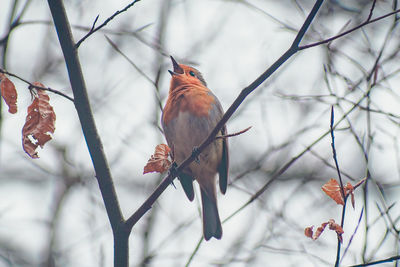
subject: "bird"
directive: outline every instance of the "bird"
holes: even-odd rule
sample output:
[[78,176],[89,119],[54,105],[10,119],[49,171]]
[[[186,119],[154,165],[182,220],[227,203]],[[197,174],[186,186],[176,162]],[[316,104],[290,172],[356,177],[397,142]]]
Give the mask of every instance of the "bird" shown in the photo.
[[[223,116],[224,112],[218,99],[211,91],[201,73],[195,68],[179,63],[171,56],[173,70],[168,70],[171,75],[170,87],[168,97],[162,113],[161,122],[166,140],[171,150],[170,155],[175,164],[180,164],[205,140]],[[178,174],[178,178],[188,199],[193,202],[194,196],[193,180],[196,180],[200,187],[202,206],[203,235],[206,242],[212,238],[221,239],[222,235],[222,228],[217,205],[216,176],[219,175],[219,186],[221,193],[225,194],[227,187],[229,162],[227,138],[217,138],[202,151],[196,160]],[[228,133],[225,125],[216,136],[223,136]]]

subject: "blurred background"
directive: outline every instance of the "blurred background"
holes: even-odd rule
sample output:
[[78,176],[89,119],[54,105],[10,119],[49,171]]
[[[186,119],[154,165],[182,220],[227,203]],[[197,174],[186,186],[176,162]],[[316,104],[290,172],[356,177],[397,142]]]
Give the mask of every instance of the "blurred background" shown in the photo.
[[[335,109],[335,141],[342,180],[354,184],[366,176],[367,184],[355,190],[355,209],[348,202],[344,222],[343,246],[341,250],[342,266],[383,259],[399,254],[400,145],[399,140],[400,34],[397,16],[390,16],[330,43],[300,51],[246,99],[227,124],[229,133],[252,127],[247,133],[230,138],[230,181],[226,195],[219,194],[218,203],[223,225],[223,239],[199,243],[202,237],[201,212],[198,188],[194,202],[188,201],[179,184],[166,190],[151,209],[134,228],[130,237],[130,266],[306,266],[334,266],[337,250],[336,233],[326,230],[316,242],[304,236],[304,228],[333,219],[340,224],[343,209],[324,194],[320,187],[331,178],[338,178],[333,159],[329,132],[331,104]],[[160,114],[168,93],[171,67],[170,54],[179,62],[194,66],[202,72],[211,90],[215,93],[226,110],[242,90],[263,72],[289,48],[315,1],[307,0],[191,0],[142,0],[84,41],[78,50],[96,122],[108,158],[121,207],[126,219],[140,206],[165,175],[143,174],[143,168],[157,144],[166,143],[160,129]],[[49,93],[57,118],[54,137],[39,153],[40,159],[33,160],[22,150],[21,133],[31,96],[26,84],[11,77],[18,90],[18,114],[10,115],[2,100],[0,147],[0,266],[112,266],[113,258],[112,234],[90,158],[73,103],[64,97]],[[47,2],[35,0],[0,0],[0,67],[32,82],[37,81],[73,97],[67,73]],[[308,44],[326,39],[358,25],[368,18],[373,0],[331,0],[324,3],[301,44]],[[89,31],[98,14],[97,26],[130,1],[109,1],[67,0],[65,4],[76,42]],[[373,19],[398,9],[399,1],[378,0],[373,11]],[[107,35],[129,61],[106,40]],[[264,192],[245,206],[258,192]],[[394,262],[379,266],[397,266]]]

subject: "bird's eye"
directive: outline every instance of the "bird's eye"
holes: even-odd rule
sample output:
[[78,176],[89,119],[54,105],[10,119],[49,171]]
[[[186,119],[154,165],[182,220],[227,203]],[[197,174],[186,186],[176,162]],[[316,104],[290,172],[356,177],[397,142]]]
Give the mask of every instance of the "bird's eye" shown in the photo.
[[189,72],[189,74],[194,77],[195,77],[195,73],[192,71]]

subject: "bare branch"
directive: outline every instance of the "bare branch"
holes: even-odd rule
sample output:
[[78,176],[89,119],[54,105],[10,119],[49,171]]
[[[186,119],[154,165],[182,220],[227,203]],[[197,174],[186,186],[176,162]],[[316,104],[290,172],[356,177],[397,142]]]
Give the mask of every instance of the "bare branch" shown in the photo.
[[[338,175],[338,177],[340,185],[340,191],[342,196],[343,202],[342,212],[341,225],[340,225],[343,230],[345,214],[347,199],[348,195],[345,194],[343,183],[339,166],[337,158],[337,155],[335,147],[334,126],[334,108],[332,105],[331,110],[331,115],[330,128],[331,140],[332,140],[331,144],[333,157]],[[341,243],[342,243],[340,239],[338,237],[337,252],[335,266],[336,267],[338,267],[340,263],[340,257]]]
[[141,0],[135,0],[129,4],[124,8],[121,10],[116,11],[113,15],[106,19],[102,24],[95,28],[94,27],[98,19],[99,15],[96,17],[94,22],[90,31],[75,44],[75,49],[78,49],[79,47],[82,43],[84,41],[91,35],[97,31],[105,26],[118,15],[126,11],[135,4]]
[[366,21],[370,21],[371,17],[372,17],[373,11],[375,7],[376,3],[376,0],[374,0],[369,13],[368,17]]
[[74,99],[71,97],[57,90],[53,89],[49,87],[43,87],[37,86],[33,84],[25,79],[17,75],[4,70],[0,68],[0,73],[7,74],[5,75],[11,76],[20,80],[28,84],[30,86],[27,88],[31,89],[34,88],[43,90],[51,92],[59,95],[64,97],[73,102],[74,102]]
[[[335,146],[334,127],[334,108],[332,105],[331,109],[331,113],[330,130],[331,138],[332,140],[331,145],[332,149],[333,157],[338,175],[340,185],[341,189],[342,198],[345,199],[346,193],[345,195],[341,173],[339,167]],[[342,227],[344,226],[342,225],[341,225]]]
[[162,103],[158,88],[157,82],[154,81],[143,71],[124,53],[120,50],[120,49],[109,37],[105,35],[105,37],[108,42],[113,48],[116,51],[126,59],[135,69],[141,75],[150,83],[151,83],[156,90],[157,103],[161,111],[162,111]]
[[129,266],[128,261],[128,242],[129,234],[131,229],[126,229],[122,212],[118,200],[112,177],[111,172],[95,122],[90,104],[78,54],[73,39],[70,26],[62,0],[48,0],[48,2],[66,64],[72,89],[74,94],[74,102],[92,161],[96,176],[113,233],[114,239],[114,266]]
[[359,265],[352,265],[348,267],[359,267],[370,266],[379,264],[387,262],[392,262],[396,261],[400,259],[400,255],[396,255],[398,256],[395,256],[380,260],[367,263],[357,264]]
[[94,31],[95,25],[99,17],[99,15],[97,15],[95,19],[89,32],[93,32]]
[[363,23],[349,30],[337,35],[330,38],[326,39],[322,41],[317,42],[299,47],[299,50],[301,50],[313,47],[318,46],[322,44],[328,43],[339,38],[351,33],[367,25],[383,19],[385,18],[393,15],[400,12],[400,9],[394,11],[379,17],[372,20],[368,20],[368,19]]
[[[259,190],[250,197],[250,199],[241,206],[225,219],[223,222],[225,222],[229,220],[250,204],[266,191],[273,182],[284,173],[300,158],[307,152],[309,151],[317,144],[327,136],[329,135],[330,129],[322,134],[314,141],[309,145],[302,150],[302,151],[292,158],[275,173],[272,176]],[[357,105],[353,105],[348,111],[344,113],[340,119],[334,124],[333,129],[334,129],[351,113],[356,109]],[[358,100],[358,104],[362,102],[367,96],[368,92],[367,92]]]
[[347,246],[343,254],[341,260],[340,258],[340,263],[346,254],[350,246],[355,235],[356,234],[361,222],[362,216],[363,218],[364,207],[363,207],[360,214],[358,222],[354,231],[350,238]]
[[240,135],[246,132],[252,128],[252,126],[250,126],[245,129],[235,133],[224,135],[218,136],[214,139],[223,139],[231,137]]

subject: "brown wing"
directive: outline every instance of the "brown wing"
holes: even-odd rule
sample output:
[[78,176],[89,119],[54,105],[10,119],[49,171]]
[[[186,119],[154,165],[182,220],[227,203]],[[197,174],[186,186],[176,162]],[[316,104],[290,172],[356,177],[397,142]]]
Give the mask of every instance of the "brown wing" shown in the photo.
[[[229,164],[228,141],[227,139],[223,139],[223,148],[222,159],[220,165],[218,166],[219,178],[219,182],[220,190],[224,195],[227,189],[228,177]],[[221,131],[222,136],[223,135],[227,135],[227,131],[226,126],[224,126]]]

